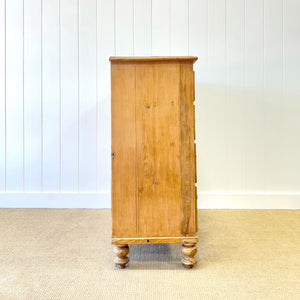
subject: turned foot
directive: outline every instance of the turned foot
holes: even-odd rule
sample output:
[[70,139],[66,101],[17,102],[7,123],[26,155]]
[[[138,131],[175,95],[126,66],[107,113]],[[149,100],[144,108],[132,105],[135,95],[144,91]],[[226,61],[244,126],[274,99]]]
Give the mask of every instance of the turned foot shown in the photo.
[[197,262],[194,258],[194,257],[197,252],[196,244],[194,243],[184,243],[181,248],[181,250],[184,255],[184,257],[181,262],[187,268],[193,268],[193,267]]
[[129,248],[127,244],[123,245],[115,245],[113,249],[114,252],[116,256],[114,260],[115,263],[117,267],[118,267],[121,269],[125,268],[126,265],[129,261],[129,257],[128,259],[127,255],[129,252]]

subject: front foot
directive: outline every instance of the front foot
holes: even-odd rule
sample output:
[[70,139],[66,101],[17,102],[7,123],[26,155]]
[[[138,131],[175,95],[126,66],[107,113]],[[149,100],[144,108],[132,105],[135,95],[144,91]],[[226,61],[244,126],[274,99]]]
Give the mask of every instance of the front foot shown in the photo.
[[113,249],[113,253],[114,252],[116,256],[114,260],[115,263],[117,267],[121,269],[125,268],[127,263],[129,262],[129,257],[128,259],[127,255],[129,252],[129,248],[127,244],[123,244],[125,245],[115,245]]
[[181,248],[181,250],[184,255],[184,257],[181,262],[186,268],[191,269],[197,262],[194,258],[194,257],[197,252],[197,250],[196,243],[184,243]]

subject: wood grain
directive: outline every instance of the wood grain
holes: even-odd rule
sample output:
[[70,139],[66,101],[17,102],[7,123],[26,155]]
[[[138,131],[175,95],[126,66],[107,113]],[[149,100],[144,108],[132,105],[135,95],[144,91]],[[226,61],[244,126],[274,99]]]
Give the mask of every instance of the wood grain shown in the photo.
[[196,180],[195,150],[194,81],[193,63],[195,57],[160,58],[156,60],[152,58],[123,58],[119,60],[111,58],[112,70],[112,194],[113,244],[148,243],[196,243],[197,219],[196,190],[195,184]]
[[180,65],[176,63],[166,63],[162,64],[136,64],[136,93],[137,117],[137,154],[138,216],[138,236],[180,236],[180,210],[179,169],[179,122],[179,87]]
[[136,172],[135,168],[136,162],[135,116],[135,65],[112,64],[111,69],[111,82],[112,86],[111,97],[111,106],[112,122],[111,126],[112,142],[112,233],[113,237],[131,237],[137,235],[136,226]]
[[181,248],[181,250],[184,255],[184,257],[181,262],[186,268],[191,269],[197,262],[194,258],[194,257],[197,252],[197,248],[195,243],[188,242],[184,242]]
[[195,137],[194,116],[194,78],[193,66],[189,63],[182,63],[180,66],[180,125],[179,129],[180,131],[180,189],[182,205],[181,234],[184,235],[195,234],[196,230],[196,215],[195,192],[195,183],[196,179],[195,168],[195,146],[194,141]]
[[183,237],[177,236],[179,237],[157,237],[129,238],[113,238],[112,240],[112,244],[151,244],[170,243],[195,243],[199,242],[197,236],[187,237]]
[[189,56],[157,56],[137,57],[139,56],[131,57],[120,57],[114,56],[109,58],[110,61],[119,62],[153,62],[162,61],[160,62],[176,61],[180,62],[181,61],[190,61],[194,62],[198,59],[197,57]]
[[113,251],[116,256],[114,260],[115,263],[118,268],[123,269],[125,268],[127,263],[129,262],[129,257],[128,259],[127,255],[129,252],[129,248],[127,244],[119,244],[114,246]]

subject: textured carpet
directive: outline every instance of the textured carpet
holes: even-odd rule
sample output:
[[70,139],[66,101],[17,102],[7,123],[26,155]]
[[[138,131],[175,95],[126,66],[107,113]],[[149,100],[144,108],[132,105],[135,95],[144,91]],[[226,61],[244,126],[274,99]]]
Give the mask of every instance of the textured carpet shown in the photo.
[[138,245],[130,246],[130,263],[128,268],[120,271],[114,267],[112,249],[110,244],[111,226],[110,210],[59,209],[0,209],[0,299],[159,299],[300,299],[300,211],[264,210],[201,210],[198,217],[199,231],[198,252],[196,256],[198,263],[193,270],[185,270],[180,263],[181,255],[179,244],[147,245]]

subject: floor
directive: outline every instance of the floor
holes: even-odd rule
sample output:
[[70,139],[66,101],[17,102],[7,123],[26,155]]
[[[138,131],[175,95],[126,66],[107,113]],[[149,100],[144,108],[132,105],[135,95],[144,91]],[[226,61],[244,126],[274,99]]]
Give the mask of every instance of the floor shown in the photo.
[[181,255],[179,244],[146,245],[130,245],[130,263],[125,270],[117,270],[113,263],[112,248],[110,244],[111,228],[110,210],[72,209],[0,209],[0,300],[13,299],[123,299],[300,299],[300,210],[199,210],[198,216],[199,232],[198,252],[196,256],[198,263],[193,270],[185,270],[180,263]]

